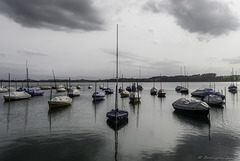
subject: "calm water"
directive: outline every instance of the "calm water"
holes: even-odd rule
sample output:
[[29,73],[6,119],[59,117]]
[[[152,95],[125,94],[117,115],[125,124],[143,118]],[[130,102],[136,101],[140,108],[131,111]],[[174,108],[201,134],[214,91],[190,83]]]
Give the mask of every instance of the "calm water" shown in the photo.
[[[150,90],[154,84],[150,83],[142,83],[144,89],[141,93],[142,97],[141,104],[131,105],[128,98],[119,99],[119,108],[127,110],[129,114],[128,124],[116,132],[107,125],[106,120],[106,114],[110,109],[114,108],[114,95],[107,95],[104,101],[93,103],[91,96],[95,89],[86,89],[90,83],[83,84],[82,82],[81,96],[73,98],[73,102],[71,106],[59,109],[49,112],[49,108],[47,102],[49,100],[50,90],[46,90],[44,96],[34,97],[28,100],[24,100],[7,103],[4,103],[3,98],[4,94],[0,93],[0,160],[3,161],[21,160],[26,161],[81,160],[85,161],[90,160],[108,161],[117,160],[185,160],[240,160],[240,120],[239,93],[233,94],[226,92],[226,104],[222,107],[211,107],[210,116],[208,120],[199,120],[176,113],[171,104],[177,99],[181,97],[192,97],[189,95],[182,95],[174,90],[179,83],[162,83],[167,94],[165,99],[150,95]],[[190,92],[200,88],[208,87],[210,83],[189,83]],[[216,83],[216,90],[222,91],[225,95],[224,89],[231,83]],[[60,95],[66,95],[63,93],[54,93],[55,96]],[[115,84],[113,83],[108,85],[114,89]],[[161,86],[157,82],[155,87]],[[130,84],[125,83],[124,87]]]

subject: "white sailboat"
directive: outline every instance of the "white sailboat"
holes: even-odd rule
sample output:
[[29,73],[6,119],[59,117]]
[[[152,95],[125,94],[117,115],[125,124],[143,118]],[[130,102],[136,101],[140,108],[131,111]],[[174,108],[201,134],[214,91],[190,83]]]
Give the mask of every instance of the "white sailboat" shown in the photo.
[[141,96],[139,92],[136,87],[136,85],[134,82],[132,86],[132,91],[129,96],[130,101],[131,103],[135,103],[140,102]]
[[[10,90],[9,91],[9,93],[8,94],[3,96],[5,101],[13,101],[18,100],[27,99],[31,97],[31,95],[24,91],[18,92],[10,92]],[[9,89],[11,89],[10,86],[10,73],[9,76],[9,85],[8,89]]]

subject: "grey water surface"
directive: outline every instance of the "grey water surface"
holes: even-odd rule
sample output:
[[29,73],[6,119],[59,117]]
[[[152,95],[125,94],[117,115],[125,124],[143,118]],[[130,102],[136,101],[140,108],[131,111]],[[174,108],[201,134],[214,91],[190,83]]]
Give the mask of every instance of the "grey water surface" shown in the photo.
[[[152,160],[227,160],[240,160],[240,113],[239,92],[235,94],[226,91],[226,103],[221,107],[211,107],[210,114],[207,119],[198,119],[180,114],[174,111],[172,104],[176,99],[183,97],[191,98],[191,94],[183,95],[175,91],[175,87],[181,83],[172,82],[162,84],[167,94],[165,98],[160,98],[150,95],[150,90],[153,86],[153,83],[140,83],[143,87],[141,103],[133,105],[129,103],[129,98],[119,98],[119,109],[127,110],[129,113],[128,123],[118,131],[114,131],[107,123],[106,113],[114,107],[115,99],[115,95],[106,95],[105,100],[94,103],[91,96],[94,91],[94,84],[95,83],[80,83],[82,87],[80,97],[74,97],[72,105],[70,106],[49,111],[48,102],[50,95],[50,90],[45,90],[44,96],[33,97],[28,100],[24,100],[11,102],[4,102],[3,97],[4,93],[0,93],[0,161],[7,161],[67,161],[71,160],[92,161],[135,160],[145,161]],[[190,92],[200,88],[209,87],[209,83],[189,82],[189,88]],[[230,84],[230,82],[222,82],[220,83],[215,83],[215,90],[225,94],[225,90]],[[66,93],[57,93],[53,90],[53,96],[66,95]],[[108,83],[109,87],[115,89],[115,83]],[[160,84],[156,82],[155,85],[159,90]],[[130,83],[124,83],[124,87],[130,85]],[[86,88],[91,84],[93,88],[91,89]]]

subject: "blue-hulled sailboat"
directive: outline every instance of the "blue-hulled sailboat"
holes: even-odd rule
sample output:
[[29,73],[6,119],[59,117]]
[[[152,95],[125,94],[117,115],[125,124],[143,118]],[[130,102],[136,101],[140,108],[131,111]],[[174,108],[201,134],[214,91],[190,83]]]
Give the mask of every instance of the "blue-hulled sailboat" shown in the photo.
[[[118,107],[118,97],[117,92],[115,92],[115,108],[109,111],[106,115],[108,119],[108,122],[110,122],[116,125],[120,125],[126,121],[128,120],[128,112],[124,110],[119,110]],[[116,91],[118,90],[118,24],[117,26],[117,41],[116,58]]]

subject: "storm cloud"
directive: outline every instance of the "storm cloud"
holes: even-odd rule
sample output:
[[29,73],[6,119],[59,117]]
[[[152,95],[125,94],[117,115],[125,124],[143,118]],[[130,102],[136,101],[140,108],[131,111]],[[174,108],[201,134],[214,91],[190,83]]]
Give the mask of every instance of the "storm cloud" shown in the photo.
[[238,30],[240,24],[239,19],[235,16],[231,10],[228,5],[222,2],[210,0],[202,0],[198,1],[194,0],[165,0],[161,1],[149,1],[143,5],[143,9],[150,11],[154,13],[166,13],[172,15],[175,19],[177,25],[191,33],[196,33],[200,35],[207,35],[215,37],[228,34],[231,30],[232,31]]
[[38,28],[47,28],[53,30],[82,30],[87,31],[100,30],[104,30],[104,20],[96,6],[94,5],[92,0],[37,0],[39,1],[33,0],[26,0],[22,1],[16,0],[0,0],[0,13],[20,24],[25,27]]

